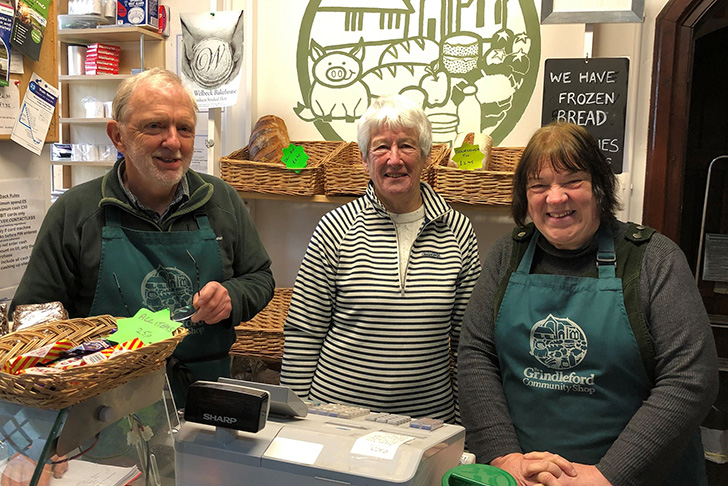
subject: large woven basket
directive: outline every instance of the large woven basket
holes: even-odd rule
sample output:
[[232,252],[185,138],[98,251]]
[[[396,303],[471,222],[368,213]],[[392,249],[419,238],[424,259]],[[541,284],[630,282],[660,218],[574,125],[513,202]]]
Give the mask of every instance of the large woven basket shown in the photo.
[[[325,170],[325,194],[333,196],[338,195],[350,195],[359,196],[364,194],[368,183],[370,179],[369,175],[363,167],[361,161],[361,152],[357,143],[351,142],[327,162]],[[434,144],[426,167],[420,179],[431,184],[430,175],[433,167],[440,164],[449,154],[449,146],[445,144]]]
[[276,288],[272,299],[267,306],[252,319],[239,325],[235,329],[237,338],[231,349],[231,354],[241,356],[260,358],[278,361],[282,360],[284,343],[283,325],[288,313],[293,288]]
[[[64,370],[54,374],[26,374],[14,375],[0,372],[0,400],[40,409],[62,409],[119,386],[134,379],[163,368],[167,359],[187,333],[181,328],[173,337],[119,354],[103,362]],[[116,318],[106,315],[94,317],[56,321],[17,331],[0,337],[0,366],[10,359],[61,339],[69,339],[74,345],[108,336],[116,327]]]
[[249,151],[247,146],[221,159],[221,178],[230,184],[235,190],[275,194],[307,196],[324,194],[324,165],[342,149],[346,146],[346,142],[336,141],[294,141],[293,144],[300,146],[309,157],[305,168],[293,170],[287,168],[281,163],[251,162]]
[[488,170],[463,170],[445,166],[446,161],[433,168],[432,185],[435,191],[449,201],[469,204],[508,205],[512,202],[512,189],[514,172],[523,152],[524,147],[493,147]]

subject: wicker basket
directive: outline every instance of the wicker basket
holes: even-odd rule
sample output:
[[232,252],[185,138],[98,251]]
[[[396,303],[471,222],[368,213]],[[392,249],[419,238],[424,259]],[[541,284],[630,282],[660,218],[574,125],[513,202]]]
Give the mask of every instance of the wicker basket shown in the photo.
[[237,339],[233,345],[230,353],[234,355],[267,359],[278,361],[282,360],[284,341],[283,326],[287,315],[293,288],[276,288],[273,298],[266,307],[248,322],[244,322],[235,328]]
[[305,142],[291,142],[296,145],[301,146],[308,156],[307,167],[294,170],[286,168],[282,163],[251,162],[247,146],[221,159],[221,178],[237,190],[265,193],[307,196],[324,194],[324,164],[346,146],[346,142],[325,141]]
[[[12,375],[0,371],[0,400],[40,409],[62,409],[119,386],[134,379],[163,368],[167,358],[171,355],[177,345],[187,333],[181,327],[179,332],[173,337],[144,346],[135,350],[125,352],[99,363],[68,369],[52,374],[28,374]],[[116,328],[116,318],[106,315],[94,317],[56,321],[10,333],[0,338],[0,366],[10,359],[61,339],[68,339],[75,345],[107,336]]]
[[[361,153],[357,143],[351,142],[334,157],[327,162],[325,170],[325,194],[333,196],[338,195],[350,195],[359,196],[364,194],[370,178],[368,174],[361,164]],[[432,148],[431,154],[427,167],[423,172],[421,179],[426,182],[431,183],[431,177],[432,167],[440,164],[449,154],[449,146],[445,144],[434,144]]]
[[493,147],[488,170],[464,170],[448,167],[443,163],[434,167],[432,184],[435,191],[449,201],[470,204],[509,205],[512,200],[512,189],[514,172],[523,152],[524,147]]

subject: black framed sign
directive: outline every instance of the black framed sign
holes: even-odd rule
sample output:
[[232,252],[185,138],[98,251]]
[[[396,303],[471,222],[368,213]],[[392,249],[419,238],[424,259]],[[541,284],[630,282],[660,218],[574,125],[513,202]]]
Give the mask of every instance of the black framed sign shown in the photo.
[[624,149],[629,63],[627,58],[581,58],[577,59],[546,59],[544,71],[544,88],[542,114],[542,126],[554,120],[570,122],[583,126],[596,138],[601,149],[609,161],[615,173],[620,174],[623,170]]

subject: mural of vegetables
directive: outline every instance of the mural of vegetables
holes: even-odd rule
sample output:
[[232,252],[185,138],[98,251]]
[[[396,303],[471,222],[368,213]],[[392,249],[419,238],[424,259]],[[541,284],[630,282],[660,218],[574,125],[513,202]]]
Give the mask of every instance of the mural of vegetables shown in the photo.
[[300,28],[297,50],[297,71],[302,100],[292,109],[303,120],[313,123],[326,140],[356,140],[356,122],[373,98],[389,93],[401,93],[420,103],[433,124],[434,142],[451,143],[458,132],[471,131],[489,133],[496,145],[511,131],[522,115],[533,93],[540,63],[540,25],[534,0],[309,0]]

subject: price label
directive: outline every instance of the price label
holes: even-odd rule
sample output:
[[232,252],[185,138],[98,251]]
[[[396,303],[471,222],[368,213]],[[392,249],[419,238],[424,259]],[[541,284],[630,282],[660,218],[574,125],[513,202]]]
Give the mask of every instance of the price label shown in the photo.
[[165,309],[155,312],[142,308],[132,318],[125,318],[117,320],[117,331],[109,337],[109,340],[118,343],[122,343],[137,338],[141,340],[146,345],[171,337],[174,330],[180,327],[182,323],[177,322],[170,320],[170,313],[169,309]]
[[458,164],[458,168],[464,170],[473,170],[482,167],[482,161],[485,156],[480,150],[478,145],[472,145],[465,143],[460,147],[455,149],[456,154],[452,159]]
[[282,150],[283,154],[282,161],[286,166],[287,168],[295,170],[296,173],[301,173],[300,169],[306,168],[309,157],[305,152],[302,147],[292,143],[287,147]]

